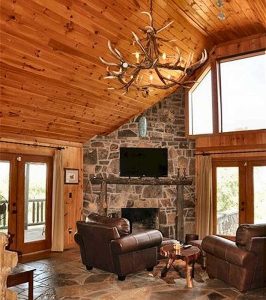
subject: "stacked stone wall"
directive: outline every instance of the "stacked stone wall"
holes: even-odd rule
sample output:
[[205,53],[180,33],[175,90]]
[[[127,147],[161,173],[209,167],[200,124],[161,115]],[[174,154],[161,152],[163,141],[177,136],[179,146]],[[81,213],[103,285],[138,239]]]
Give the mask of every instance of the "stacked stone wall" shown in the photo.
[[185,206],[183,212],[176,212],[176,186],[112,185],[108,184],[107,189],[107,199],[103,199],[102,191],[100,185],[91,185],[88,179],[93,176],[106,178],[115,177],[119,177],[119,151],[120,147],[141,147],[168,148],[168,174],[169,178],[176,178],[179,172],[182,176],[185,168],[186,175],[194,178],[195,174],[195,159],[194,154],[195,144],[193,140],[188,140],[185,136],[184,93],[182,89],[166,98],[149,109],[143,115],[148,119],[147,136],[144,138],[139,137],[138,130],[138,116],[127,123],[123,125],[117,130],[106,136],[98,136],[87,142],[84,146],[84,214],[92,211],[100,213],[115,214],[120,215],[122,207],[132,207],[139,208],[144,207],[159,208],[159,219],[160,229],[166,237],[175,237],[175,221],[176,213],[183,213],[185,227],[183,232],[188,233],[195,233],[194,185],[185,187]]

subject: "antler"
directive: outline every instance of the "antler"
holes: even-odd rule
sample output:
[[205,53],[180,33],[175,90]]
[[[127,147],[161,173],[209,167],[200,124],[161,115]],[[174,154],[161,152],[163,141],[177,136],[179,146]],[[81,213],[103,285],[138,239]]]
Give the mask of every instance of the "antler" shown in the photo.
[[110,40],[108,40],[108,47],[110,51],[118,60],[122,61],[123,59],[123,58],[120,52],[115,48],[113,50],[112,44]]
[[158,33],[159,33],[164,30],[171,25],[174,21],[170,21],[170,22],[161,28],[156,31]]
[[154,28],[153,27],[153,18],[150,12],[148,12],[144,11],[140,13],[147,15],[149,17],[150,23],[150,27]]
[[132,32],[134,38],[136,42],[139,46],[143,52],[147,59],[148,58],[149,60],[149,56],[141,42],[137,35],[136,36],[135,32]]
[[104,64],[108,66],[115,66],[119,67],[119,64],[110,62],[108,62],[101,57],[99,57],[100,61]]
[[202,53],[201,59],[188,67],[186,71],[187,74],[190,75],[197,69],[205,63],[208,58],[207,52],[205,48]]

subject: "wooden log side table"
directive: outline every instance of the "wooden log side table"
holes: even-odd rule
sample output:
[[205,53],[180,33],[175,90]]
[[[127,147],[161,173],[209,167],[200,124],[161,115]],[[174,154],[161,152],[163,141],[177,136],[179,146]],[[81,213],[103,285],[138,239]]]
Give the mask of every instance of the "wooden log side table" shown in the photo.
[[18,264],[7,277],[7,287],[13,287],[13,286],[28,282],[28,298],[29,300],[33,300],[33,273],[36,269],[30,267],[23,264]]
[[193,287],[194,269],[194,265],[200,254],[200,249],[194,246],[191,247],[187,249],[183,249],[181,246],[180,253],[181,254],[177,254],[175,249],[174,248],[175,244],[169,244],[160,248],[160,255],[168,258],[167,264],[161,272],[161,277],[165,277],[167,273],[173,264],[175,260],[180,259],[182,259],[186,264],[186,275],[187,287],[191,288]]

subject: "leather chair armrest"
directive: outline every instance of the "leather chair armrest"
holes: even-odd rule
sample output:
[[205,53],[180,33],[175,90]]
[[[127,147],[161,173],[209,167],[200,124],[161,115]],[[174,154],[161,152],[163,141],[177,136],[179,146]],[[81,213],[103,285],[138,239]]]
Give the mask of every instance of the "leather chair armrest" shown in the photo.
[[207,253],[209,253],[214,256],[236,265],[243,266],[253,261],[254,257],[255,257],[253,253],[242,249],[238,248],[234,242],[218,236],[211,235],[204,238],[202,242],[202,249]]
[[82,238],[80,234],[76,232],[74,236],[74,239],[77,244],[80,245],[83,243]]
[[265,255],[266,257],[266,237],[253,237],[250,242],[247,248],[250,251],[256,253],[256,255]]
[[160,231],[156,230],[152,230],[141,233],[128,235],[118,239],[114,240],[111,241],[111,248],[114,254],[121,254],[140,250],[153,247],[158,246],[161,244],[162,240],[162,235]]

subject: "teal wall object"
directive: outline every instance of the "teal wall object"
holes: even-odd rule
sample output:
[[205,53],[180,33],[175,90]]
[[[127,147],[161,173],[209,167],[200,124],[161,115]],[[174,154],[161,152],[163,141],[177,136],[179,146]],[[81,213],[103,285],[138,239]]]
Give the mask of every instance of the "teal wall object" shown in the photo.
[[139,136],[142,137],[146,137],[147,135],[147,120],[145,116],[141,116],[139,119],[138,124]]

